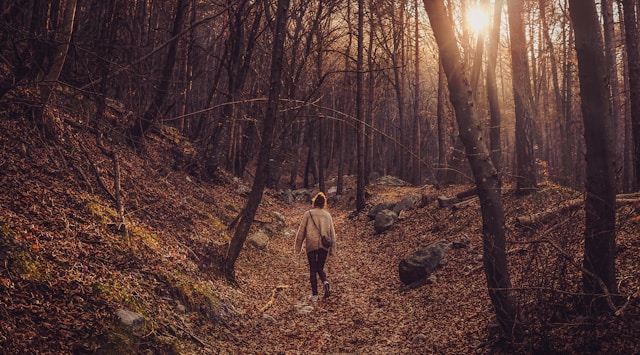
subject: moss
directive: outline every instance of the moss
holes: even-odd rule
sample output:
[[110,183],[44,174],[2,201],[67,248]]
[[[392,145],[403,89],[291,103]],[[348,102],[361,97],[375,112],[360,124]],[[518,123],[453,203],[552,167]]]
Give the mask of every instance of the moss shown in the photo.
[[133,296],[124,286],[116,281],[109,283],[101,281],[95,281],[91,286],[94,294],[114,303],[123,305],[135,312],[142,312],[143,307],[138,298]]
[[139,241],[155,252],[159,252],[161,248],[161,244],[157,235],[156,235],[147,229],[143,228],[139,226],[131,226],[129,230],[129,237],[131,242]]
[[42,276],[41,269],[41,264],[36,257],[29,252],[25,250],[18,249],[14,249],[9,258],[8,264],[9,270],[14,273],[18,274],[24,279],[30,280],[34,280],[38,279]]
[[87,208],[93,217],[97,219],[98,223],[102,226],[105,227],[114,220],[115,220],[116,216],[115,210],[113,208],[107,207],[99,203],[100,202],[91,198],[87,203]]

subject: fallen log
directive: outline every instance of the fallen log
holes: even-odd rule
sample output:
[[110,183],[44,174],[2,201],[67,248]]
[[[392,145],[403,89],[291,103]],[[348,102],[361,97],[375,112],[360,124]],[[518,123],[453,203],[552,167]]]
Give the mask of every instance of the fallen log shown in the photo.
[[[565,201],[558,206],[536,214],[520,216],[516,218],[517,223],[524,226],[530,226],[536,224],[543,224],[549,221],[559,214],[576,210],[583,208],[584,204],[584,198]],[[620,207],[628,204],[640,202],[640,197],[632,198],[624,198],[635,194],[616,195],[616,207]]]
[[456,203],[452,206],[451,207],[452,210],[459,210],[469,206],[470,205],[477,201],[479,201],[479,197],[478,196],[474,196],[472,197],[467,199],[460,202]]
[[465,200],[473,197],[477,195],[477,187],[473,187],[473,188],[460,192],[456,194],[456,198],[460,201],[464,201]]
[[552,208],[542,212],[530,215],[522,216],[517,217],[516,220],[519,224],[525,226],[529,226],[538,223],[545,223],[552,219],[555,216],[560,213],[568,212],[579,209],[583,206],[584,199],[580,198],[581,199],[575,199],[563,202],[560,206]]

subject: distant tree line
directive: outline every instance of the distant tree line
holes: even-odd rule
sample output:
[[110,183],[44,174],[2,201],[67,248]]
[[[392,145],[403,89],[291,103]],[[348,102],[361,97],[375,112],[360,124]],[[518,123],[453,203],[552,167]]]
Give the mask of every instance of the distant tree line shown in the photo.
[[[276,3],[268,1],[229,0],[205,2],[189,0],[172,2],[149,0],[83,2],[75,0],[6,0],[0,2],[0,96],[6,100],[17,96],[22,87],[38,88],[37,106],[56,105],[58,92],[72,93],[90,104],[85,114],[91,123],[98,120],[110,102],[117,102],[130,112],[126,134],[134,145],[141,146],[147,133],[160,126],[172,126],[197,143],[188,168],[204,177],[213,177],[219,167],[243,177],[254,168],[266,104]],[[438,61],[439,56],[424,8],[418,0],[363,0],[362,58],[363,102],[361,118],[357,114],[358,51],[357,2],[341,0],[292,1],[288,17],[282,80],[282,107],[274,141],[270,187],[323,186],[327,177],[356,173],[359,161],[357,131],[363,130],[363,161],[366,181],[374,174],[392,174],[416,184],[471,181]],[[447,16],[454,22],[465,68],[469,73],[475,102],[496,163],[503,175],[516,181],[519,192],[533,187],[538,179],[551,179],[582,190],[584,178],[584,146],[573,30],[570,22],[567,0],[523,1],[519,8],[498,6],[493,16],[489,0],[446,2]],[[616,121],[616,183],[621,192],[637,188],[640,144],[638,96],[640,92],[637,15],[637,0],[602,1],[601,16],[609,68],[612,112]],[[464,20],[468,8],[481,5],[497,26],[475,34]],[[46,130],[48,118],[34,112]]]

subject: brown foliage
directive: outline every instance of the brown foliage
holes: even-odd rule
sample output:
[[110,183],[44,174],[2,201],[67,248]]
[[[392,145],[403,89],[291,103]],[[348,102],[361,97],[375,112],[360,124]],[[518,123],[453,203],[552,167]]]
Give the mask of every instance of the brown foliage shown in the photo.
[[[545,240],[551,240],[575,260],[581,261],[584,215],[579,209],[534,228],[516,227],[515,216],[537,212],[579,196],[575,191],[544,183],[538,192],[518,199],[509,189],[504,197],[507,218],[508,255],[516,296],[523,313],[527,335],[523,344],[506,344],[497,332],[481,266],[481,220],[476,202],[457,209],[438,208],[436,200],[415,210],[403,212],[392,230],[376,236],[370,221],[363,213],[350,218],[355,182],[346,178],[347,196],[331,198],[340,251],[330,259],[327,268],[333,291],[331,298],[319,302],[307,315],[300,312],[308,303],[309,290],[306,260],[294,257],[292,239],[300,217],[310,205],[300,202],[291,207],[281,202],[278,193],[267,189],[253,228],[271,221],[273,210],[286,216],[285,230],[273,236],[265,251],[245,245],[235,269],[240,288],[225,283],[220,268],[229,238],[226,228],[244,204],[244,182],[228,178],[213,186],[173,168],[182,155],[190,151],[189,144],[168,130],[150,136],[144,158],[136,155],[126,146],[113,143],[109,150],[119,152],[125,217],[130,236],[125,237],[112,228],[117,216],[112,198],[113,161],[98,148],[91,130],[76,118],[55,110],[46,111],[60,123],[58,140],[46,142],[18,105],[9,105],[0,112],[0,346],[5,353],[18,353],[27,348],[36,353],[153,352],[160,353],[410,353],[617,352],[638,353],[640,281],[637,276],[639,250],[637,212],[632,204],[618,208],[618,257],[619,291],[628,301],[617,315],[588,320],[579,316],[581,277],[580,272]],[[399,261],[406,255],[435,240],[445,238],[454,241],[464,235],[471,240],[469,247],[450,251],[447,264],[435,272],[436,282],[403,293],[397,271]],[[431,186],[407,187],[369,186],[369,204],[398,200],[411,193],[452,196],[470,186],[451,187],[436,193]],[[119,326],[114,311],[121,306],[144,315],[143,329],[132,332]]]

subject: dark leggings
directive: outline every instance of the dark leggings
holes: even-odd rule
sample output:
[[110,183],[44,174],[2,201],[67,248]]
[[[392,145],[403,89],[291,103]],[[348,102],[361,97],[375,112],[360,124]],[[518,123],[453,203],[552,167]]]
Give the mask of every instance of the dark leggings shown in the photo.
[[318,295],[318,287],[316,273],[320,276],[321,281],[323,282],[327,281],[326,275],[323,269],[327,258],[328,251],[321,248],[307,253],[310,271],[310,279],[312,291],[312,295]]

